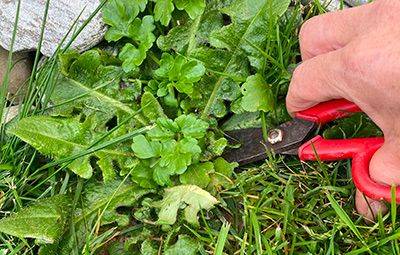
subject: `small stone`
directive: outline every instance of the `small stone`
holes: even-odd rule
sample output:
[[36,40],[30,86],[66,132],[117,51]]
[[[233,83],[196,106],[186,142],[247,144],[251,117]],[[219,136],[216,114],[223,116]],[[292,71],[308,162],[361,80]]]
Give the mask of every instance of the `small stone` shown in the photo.
[[344,0],[348,5],[353,6],[357,6],[365,4],[370,2],[370,0]]
[[[100,0],[51,0],[50,2],[41,51],[45,56],[51,56],[55,51],[62,40],[76,20],[79,16],[77,23],[66,41],[71,37],[73,32],[85,22],[100,4]],[[17,35],[13,50],[16,52],[21,51],[31,51],[37,49],[44,17],[44,13],[47,0],[21,0],[20,14],[18,24]],[[103,38],[106,31],[106,27],[99,12],[88,24],[74,41],[71,47],[80,51],[86,50],[98,44]],[[0,0],[0,45],[5,49],[10,50],[11,42],[14,26],[18,0]]]
[[[325,9],[329,11],[334,11],[342,9],[341,8],[341,0],[320,0],[321,5],[327,8]],[[301,0],[302,4],[305,5],[309,4],[310,3],[314,1],[312,0]],[[343,8],[347,8],[348,7],[345,3],[343,6]]]
[[19,111],[19,105],[14,106],[8,107],[4,110],[3,120],[3,123],[7,123],[9,122],[18,115]]
[[[11,95],[15,95],[21,86],[27,81],[31,74],[33,62],[30,53],[26,52],[20,52],[18,53],[13,53],[13,66],[11,70],[8,91]],[[8,58],[9,52],[4,49],[0,47],[0,86],[2,86],[3,80],[7,70],[8,66]]]

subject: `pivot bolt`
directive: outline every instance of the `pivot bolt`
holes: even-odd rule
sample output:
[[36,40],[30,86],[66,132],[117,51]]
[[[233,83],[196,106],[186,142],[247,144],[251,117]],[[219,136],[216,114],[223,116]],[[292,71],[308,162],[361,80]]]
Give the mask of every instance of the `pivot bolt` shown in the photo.
[[270,129],[272,130],[268,131],[268,135],[267,139],[270,144],[275,144],[281,142],[283,139],[283,134],[282,130],[278,129]]

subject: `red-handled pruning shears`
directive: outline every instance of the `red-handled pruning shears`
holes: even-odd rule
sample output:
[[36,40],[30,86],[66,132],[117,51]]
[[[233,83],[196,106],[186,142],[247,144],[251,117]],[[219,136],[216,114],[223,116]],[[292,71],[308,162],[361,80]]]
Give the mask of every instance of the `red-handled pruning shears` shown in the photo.
[[[298,155],[301,160],[306,161],[314,161],[318,159],[324,161],[333,161],[347,159],[352,159],[352,178],[355,185],[359,190],[367,196],[375,200],[382,200],[391,201],[391,188],[390,186],[377,183],[370,178],[369,171],[369,164],[373,155],[382,145],[384,141],[383,137],[345,139],[336,139],[328,140],[318,136],[308,140],[318,127],[331,121],[351,115],[352,113],[361,112],[361,109],[353,103],[343,99],[339,99],[322,103],[304,111],[298,112],[293,120],[283,124],[269,132],[268,137],[268,141],[264,141],[261,128],[255,128],[243,129],[226,132],[227,138],[233,142],[238,142],[242,145],[238,148],[229,150],[223,157],[229,161],[235,161],[242,165],[265,159],[267,156],[266,150],[273,150],[274,153],[292,155]],[[396,197],[397,203],[400,203],[400,186],[396,191]]]

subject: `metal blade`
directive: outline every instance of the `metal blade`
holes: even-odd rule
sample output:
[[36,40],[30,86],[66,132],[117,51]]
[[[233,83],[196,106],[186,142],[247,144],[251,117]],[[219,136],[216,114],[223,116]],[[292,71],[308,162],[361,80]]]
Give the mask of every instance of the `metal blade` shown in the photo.
[[278,154],[282,154],[297,155],[297,150],[313,132],[317,126],[314,122],[298,119],[293,120],[285,123],[276,128],[282,132],[282,140],[273,144],[263,139],[262,128],[254,128],[242,129],[226,132],[226,137],[231,144],[240,144],[240,148],[232,148],[222,155],[228,162],[237,162],[242,165],[251,163],[263,160],[267,158],[267,151],[271,151]]

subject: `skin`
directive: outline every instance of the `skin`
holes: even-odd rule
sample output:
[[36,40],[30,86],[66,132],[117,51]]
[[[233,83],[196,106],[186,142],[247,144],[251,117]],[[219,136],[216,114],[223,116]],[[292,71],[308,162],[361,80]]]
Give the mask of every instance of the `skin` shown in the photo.
[[[319,103],[333,99],[344,98],[357,104],[383,131],[385,138],[385,143],[374,155],[370,163],[370,177],[378,183],[400,185],[400,30],[400,0],[377,0],[372,3],[358,7],[317,16],[305,22],[300,31],[300,45],[303,62],[295,71],[290,86],[286,101],[288,110],[292,114],[298,111],[304,110]],[[366,198],[357,190],[355,204],[357,211],[367,219],[373,220],[379,211],[385,213],[387,209],[384,203]]]

